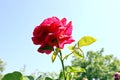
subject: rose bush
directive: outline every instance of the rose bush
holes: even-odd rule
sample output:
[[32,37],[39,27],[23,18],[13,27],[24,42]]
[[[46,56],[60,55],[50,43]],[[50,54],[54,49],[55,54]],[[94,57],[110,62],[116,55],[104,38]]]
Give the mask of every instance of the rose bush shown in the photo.
[[[57,56],[58,56],[58,57],[60,61],[62,66],[62,70],[60,72],[59,77],[57,77],[57,80],[73,80],[74,78],[74,73],[81,72],[85,72],[85,69],[80,67],[68,66],[65,67],[64,63],[64,59],[65,61],[69,56],[73,54],[75,56],[79,58],[84,58],[84,54],[82,50],[81,51],[81,47],[90,45],[91,44],[96,41],[96,39],[90,36],[85,36],[80,39],[77,43],[72,46],[67,47],[69,48],[71,52],[64,55],[66,56],[63,56],[62,53],[62,49],[63,49],[65,44],[69,44],[75,41],[72,37],[71,35],[72,33],[72,21],[71,21],[67,23],[67,19],[65,18],[64,18],[61,20],[58,18],[54,16],[49,18],[48,18],[44,20],[43,21],[40,25],[36,26],[33,32],[33,35],[32,40],[35,45],[39,45],[40,47],[38,48],[38,52],[42,53],[51,54],[49,53],[53,52],[52,55],[51,59],[53,63],[54,62]],[[26,76],[22,75],[22,73],[18,71],[14,71],[16,72],[9,73],[3,76],[2,80],[39,80],[37,79],[44,80],[40,77],[43,75],[37,76],[39,77],[35,79],[34,77],[30,76]],[[52,78],[48,76],[48,77],[43,78],[46,80],[53,80]]]
[[69,44],[73,42],[74,42],[74,40],[71,35],[72,33],[72,24],[71,20],[67,25],[66,22],[67,21],[66,18],[64,18],[61,20],[56,17],[51,17],[46,19],[40,24],[41,25],[36,26],[33,32],[33,35],[32,40],[34,44],[39,45],[40,45],[39,49],[37,50],[41,53],[44,53],[49,54],[54,50],[54,46],[55,47],[62,49],[63,49],[65,44]]
[[58,56],[61,62],[62,68],[62,72],[61,70],[59,80],[72,80],[72,76],[74,76],[70,73],[82,72],[86,72],[84,71],[86,70],[80,67],[74,67],[68,66],[67,69],[65,69],[64,60],[68,58],[68,55],[69,57],[72,53],[75,57],[76,56],[79,58],[84,58],[83,52],[80,48],[83,46],[86,46],[91,44],[97,40],[90,36],[85,36],[80,39],[74,46],[69,46],[69,48],[71,51],[71,53],[67,54],[64,56],[62,55],[62,51],[61,51],[64,47],[65,44],[69,44],[75,41],[72,37],[71,35],[72,33],[72,21],[71,21],[67,23],[66,24],[67,20],[68,19],[64,18],[61,20],[58,18],[54,16],[49,18],[48,18],[44,20],[43,21],[40,25],[36,26],[33,32],[33,35],[32,40],[35,45],[40,45],[39,49],[38,47],[38,52],[43,53],[50,54],[53,50],[52,57],[52,62],[54,62],[57,56]]

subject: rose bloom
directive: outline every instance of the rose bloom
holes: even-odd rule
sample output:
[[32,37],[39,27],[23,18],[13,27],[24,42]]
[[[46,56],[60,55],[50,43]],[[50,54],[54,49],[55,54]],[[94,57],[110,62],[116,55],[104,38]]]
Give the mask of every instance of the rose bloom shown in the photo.
[[56,17],[51,17],[46,19],[40,24],[41,25],[36,26],[33,32],[33,35],[32,40],[35,45],[40,45],[39,50],[38,48],[38,52],[43,53],[49,54],[54,50],[54,46],[55,47],[62,49],[63,49],[65,44],[69,44],[73,42],[74,42],[74,38],[73,40],[71,35],[72,33],[72,24],[71,20],[67,25],[66,22],[66,18],[64,18],[61,20]]

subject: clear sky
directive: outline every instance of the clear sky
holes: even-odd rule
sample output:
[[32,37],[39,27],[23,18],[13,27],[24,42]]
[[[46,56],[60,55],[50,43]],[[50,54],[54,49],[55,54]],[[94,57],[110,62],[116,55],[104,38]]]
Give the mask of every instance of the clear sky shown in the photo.
[[[26,73],[31,73],[38,69],[43,72],[50,72],[54,71],[54,72],[58,71],[62,68],[58,59],[53,64],[51,61],[51,55],[41,54],[37,52],[37,50],[38,46],[34,45],[33,44],[31,40],[33,30],[35,26],[40,24],[45,18],[49,17],[56,16],[60,18],[67,17],[68,21],[72,20],[73,24],[73,36],[76,41],[80,39],[82,36],[86,35],[90,35],[96,38],[97,42],[89,46],[81,48],[85,51],[85,52],[91,50],[96,51],[102,49],[100,48],[104,48],[105,50],[104,54],[113,54],[120,59],[119,55],[120,51],[120,35],[119,37],[120,31],[120,0],[0,0],[0,58],[7,64],[6,67],[5,73],[7,72],[11,72],[16,70],[20,70],[25,64],[26,66]],[[70,62],[72,58],[71,57],[66,61],[66,65],[70,64]],[[64,52],[67,52],[67,48],[66,48]]]

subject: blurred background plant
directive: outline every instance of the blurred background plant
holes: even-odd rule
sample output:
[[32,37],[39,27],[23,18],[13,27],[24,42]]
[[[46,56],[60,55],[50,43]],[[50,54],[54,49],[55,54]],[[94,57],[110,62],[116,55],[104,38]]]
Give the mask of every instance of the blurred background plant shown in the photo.
[[82,80],[82,78],[87,77],[88,79],[89,80],[94,80],[92,79],[96,80],[100,79],[98,80],[113,80],[114,76],[113,76],[115,72],[116,72],[120,71],[120,60],[113,56],[113,54],[105,55],[103,55],[104,49],[102,48],[101,50],[97,51],[88,51],[84,59],[80,59],[75,57],[73,57],[74,59],[72,61],[72,66],[76,67],[79,66],[80,66],[86,70],[87,71],[83,73],[77,72],[79,73],[76,73],[75,79],[78,80]]
[[1,80],[1,79],[3,76],[2,72],[5,70],[5,64],[2,60],[1,58],[0,60],[0,80]]

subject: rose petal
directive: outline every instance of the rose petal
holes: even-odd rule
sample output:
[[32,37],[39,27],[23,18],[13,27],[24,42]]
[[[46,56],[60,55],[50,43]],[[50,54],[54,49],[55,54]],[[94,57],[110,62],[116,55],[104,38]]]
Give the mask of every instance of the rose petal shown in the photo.
[[66,29],[64,33],[64,34],[71,35],[72,33],[72,21],[71,21],[66,25]]
[[66,20],[67,22],[66,18],[64,18],[60,21],[62,22],[65,27],[66,24]]

